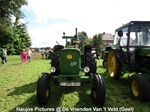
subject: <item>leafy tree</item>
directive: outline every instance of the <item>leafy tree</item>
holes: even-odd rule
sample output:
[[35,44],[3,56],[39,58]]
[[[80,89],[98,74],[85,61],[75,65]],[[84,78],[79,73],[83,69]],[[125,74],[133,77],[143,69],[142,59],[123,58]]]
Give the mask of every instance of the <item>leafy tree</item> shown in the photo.
[[16,18],[16,20],[13,27],[13,32],[14,44],[14,48],[17,49],[16,52],[16,54],[20,53],[22,50],[23,49],[24,49],[31,46],[31,42],[30,37],[26,29],[26,25],[23,23],[19,23],[18,21],[20,20]]
[[[27,5],[27,1],[25,0],[0,0],[0,35],[0,48],[6,48],[8,52],[8,54],[20,54],[21,50],[31,46],[31,40],[26,28],[26,24],[20,23],[20,21],[19,20],[24,18],[24,15],[22,11],[21,13],[20,7],[21,9],[22,5]],[[15,21],[13,24],[12,17],[16,18],[15,19]]]
[[86,38],[84,41],[84,45],[88,45],[92,43],[92,39],[90,38]]
[[[82,31],[83,32],[78,32],[78,35],[81,42],[80,42],[79,46],[81,50],[82,52],[84,47],[87,43],[85,43],[85,40],[88,39],[88,34],[87,36],[86,32]],[[87,42],[87,41],[86,40],[86,42]]]
[[4,19],[2,20],[8,20],[6,19],[11,17],[11,15],[15,15],[16,12],[24,14],[20,11],[20,9],[22,6],[23,5],[27,5],[27,1],[25,0],[0,0],[0,18]]
[[104,43],[102,39],[102,34],[97,34],[99,35],[95,34],[92,39],[93,46],[95,47],[96,51],[101,51],[103,49],[104,45]]

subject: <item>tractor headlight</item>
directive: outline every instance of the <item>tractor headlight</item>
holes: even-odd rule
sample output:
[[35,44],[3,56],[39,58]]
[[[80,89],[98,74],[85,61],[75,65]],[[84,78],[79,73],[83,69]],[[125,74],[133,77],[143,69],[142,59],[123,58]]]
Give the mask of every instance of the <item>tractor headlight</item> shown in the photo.
[[84,66],[84,72],[87,73],[91,70],[90,69],[87,65],[85,68]]
[[50,71],[53,73],[57,70],[56,69],[55,67],[51,67]]

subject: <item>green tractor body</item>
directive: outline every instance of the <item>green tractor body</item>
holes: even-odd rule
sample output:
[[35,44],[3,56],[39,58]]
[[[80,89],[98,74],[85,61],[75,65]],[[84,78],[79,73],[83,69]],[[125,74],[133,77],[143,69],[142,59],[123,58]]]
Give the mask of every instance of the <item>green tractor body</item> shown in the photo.
[[149,84],[150,76],[150,21],[132,21],[122,26],[115,30],[114,42],[115,43],[111,46],[106,47],[106,56],[105,60],[107,61],[107,69],[109,76],[116,80],[123,76],[127,73],[129,74],[127,78],[131,79],[130,80],[130,87],[131,93],[133,98],[136,99],[143,101],[149,101],[150,99],[150,82]]
[[[61,45],[55,45],[51,56],[51,65],[50,74],[48,73],[42,73],[38,80],[37,87],[37,95],[38,103],[41,105],[47,104],[48,103],[51,89],[51,85],[52,81],[58,82],[59,86],[81,86],[83,82],[87,82],[91,83],[91,91],[93,99],[96,105],[101,106],[104,104],[105,100],[105,86],[103,76],[102,76],[98,73],[96,73],[96,68],[97,70],[96,64],[96,60],[95,53],[92,48],[92,45],[87,45],[82,48],[83,50],[82,52],[79,47],[79,43],[82,41],[78,39],[77,30],[76,28],[76,32],[75,36],[65,36],[65,35],[61,38],[66,39],[66,43],[65,47]],[[67,41],[69,40],[67,39],[71,39],[71,43]]]
[[[64,49],[60,51],[60,66],[61,70],[60,71],[60,75],[58,77],[58,81],[61,82],[79,82],[77,83],[81,82],[80,77],[81,60],[80,51],[78,49]],[[64,65],[65,62],[65,67]]]
[[[81,64],[81,60],[80,51],[77,49],[64,49],[60,51],[60,67],[61,69],[60,74],[71,75],[79,75],[80,73]],[[64,62],[65,64],[67,66],[64,66]]]

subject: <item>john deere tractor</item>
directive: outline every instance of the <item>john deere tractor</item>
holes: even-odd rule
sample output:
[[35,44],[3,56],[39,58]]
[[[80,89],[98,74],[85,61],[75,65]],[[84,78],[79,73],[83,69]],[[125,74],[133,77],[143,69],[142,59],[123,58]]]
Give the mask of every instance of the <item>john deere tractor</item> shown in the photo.
[[[59,86],[81,86],[83,82],[87,82],[91,83],[91,89],[92,97],[96,105],[101,106],[104,104],[105,100],[105,85],[103,76],[96,72],[97,67],[96,66],[95,52],[93,52],[93,50],[92,45],[88,45],[84,46],[84,48],[82,52],[79,47],[79,43],[81,43],[81,40],[78,38],[77,29],[75,31],[75,36],[65,36],[65,32],[62,38],[65,39],[66,39],[66,45],[65,47],[61,45],[55,45],[54,48],[53,53],[52,51],[51,64],[50,73],[42,73],[39,78],[38,80],[37,87],[37,98],[38,102],[40,105],[44,105],[47,104],[50,99],[52,82],[56,81],[57,83],[58,81]],[[68,40],[69,38],[70,42]],[[85,75],[83,74],[84,72],[85,74]]]
[[116,80],[117,80],[125,74],[129,73],[128,77],[130,80],[130,88],[132,97],[137,100],[144,101],[149,101],[150,99],[150,82],[149,84],[150,78],[150,21],[132,21],[128,23],[127,23],[115,30],[114,42],[112,46],[106,47],[106,52],[107,58],[104,60],[107,60],[107,67],[110,78],[111,77]]

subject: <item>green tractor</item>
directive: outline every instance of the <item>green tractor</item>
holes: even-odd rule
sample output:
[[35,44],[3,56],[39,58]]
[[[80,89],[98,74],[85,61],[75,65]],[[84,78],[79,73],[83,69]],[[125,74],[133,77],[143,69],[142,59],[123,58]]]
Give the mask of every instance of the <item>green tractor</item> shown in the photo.
[[[59,86],[82,86],[80,85],[84,82],[88,82],[91,83],[91,91],[93,100],[96,105],[101,106],[104,104],[105,100],[105,85],[103,76],[98,73],[96,73],[96,68],[97,70],[95,55],[93,51],[92,45],[85,45],[83,51],[80,51],[79,48],[79,43],[81,42],[78,37],[77,30],[76,28],[76,32],[75,36],[65,36],[65,32],[62,38],[65,39],[66,39],[66,45],[65,47],[61,45],[55,45],[51,56],[51,64],[50,73],[42,73],[39,78],[37,84],[37,98],[38,102],[40,105],[44,105],[47,104],[50,99],[51,91],[51,86],[54,81],[58,82]],[[71,39],[71,43],[70,45],[68,39]],[[83,75],[83,73],[84,71],[85,75]]]
[[127,76],[129,80],[131,94],[133,98],[133,99],[143,101],[149,101],[150,99],[150,82],[149,84],[150,78],[150,21],[132,21],[122,26],[115,30],[114,41],[113,45],[106,47],[106,54],[105,54],[107,58],[103,59],[107,61],[107,68],[109,76],[116,80],[128,73],[130,74]]
[[109,51],[106,51],[105,49],[101,51],[100,55],[100,59],[103,59],[102,64],[103,67],[107,68],[107,55]]

